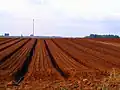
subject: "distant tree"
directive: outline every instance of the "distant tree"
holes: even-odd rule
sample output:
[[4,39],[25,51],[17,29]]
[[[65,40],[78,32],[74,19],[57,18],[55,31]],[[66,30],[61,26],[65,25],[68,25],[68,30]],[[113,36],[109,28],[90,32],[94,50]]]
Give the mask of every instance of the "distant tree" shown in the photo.
[[4,36],[9,36],[9,33],[5,33]]
[[91,35],[84,37],[87,38],[120,38],[118,35],[101,35],[93,34],[89,34]]
[[3,37],[3,35],[0,35],[0,37]]

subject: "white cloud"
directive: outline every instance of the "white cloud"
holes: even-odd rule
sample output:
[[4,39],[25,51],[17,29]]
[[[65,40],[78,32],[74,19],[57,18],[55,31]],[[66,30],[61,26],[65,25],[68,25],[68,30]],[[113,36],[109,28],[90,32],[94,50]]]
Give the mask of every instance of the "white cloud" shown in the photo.
[[93,18],[91,19],[96,18],[104,18],[102,17],[114,14],[120,14],[120,4],[119,6],[120,1],[118,0],[113,0],[115,1],[111,0],[50,0],[48,1],[52,3],[49,3],[55,8],[57,8],[67,14],[68,16],[73,17],[77,16],[78,17],[82,17],[88,19]]
[[[114,20],[119,19],[120,21],[120,4],[119,6],[120,1],[118,0],[72,0],[0,0],[0,30],[2,30],[2,32],[11,32],[13,36],[14,35],[19,35],[22,33],[26,34],[24,35],[28,35],[31,33],[32,29],[32,19],[35,18],[35,23],[36,35],[65,35],[63,36],[71,35],[75,36],[76,35],[85,35],[89,33],[103,33],[110,32],[109,29],[115,31],[113,30],[115,27],[119,28],[119,26],[111,26],[112,29],[108,28],[111,23],[106,22],[108,23],[106,24],[100,21],[108,20],[111,18]],[[19,32],[15,31],[18,30]]]
[[101,18],[111,15],[117,16],[115,15],[120,15],[120,4],[119,6],[120,1],[118,0],[86,0],[0,0],[0,10],[4,10],[9,12],[16,16],[21,17],[34,17],[45,18],[55,17],[57,13],[62,15],[63,18],[63,16],[71,18],[78,17],[79,19],[79,17],[87,19],[103,19]]

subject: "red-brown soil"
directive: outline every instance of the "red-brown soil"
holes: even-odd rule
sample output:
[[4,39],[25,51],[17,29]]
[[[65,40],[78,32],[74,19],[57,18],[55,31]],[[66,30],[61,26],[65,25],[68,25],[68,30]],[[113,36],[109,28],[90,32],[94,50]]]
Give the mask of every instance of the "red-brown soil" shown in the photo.
[[[0,88],[9,88],[10,84],[12,89],[13,90],[16,88],[22,90],[75,90],[97,90],[96,85],[100,85],[102,83],[103,79],[110,76],[110,71],[114,68],[120,69],[120,39],[89,39],[83,38],[85,39],[79,38],[61,38],[43,39],[45,38],[40,39],[32,38],[33,39],[27,38],[13,38],[15,39],[9,38],[1,38],[0,41],[0,82],[2,86],[0,86]],[[12,82],[18,82],[19,85],[15,87]],[[118,81],[118,87],[116,88],[119,88],[120,81]],[[112,90],[120,90],[118,89],[109,89]]]

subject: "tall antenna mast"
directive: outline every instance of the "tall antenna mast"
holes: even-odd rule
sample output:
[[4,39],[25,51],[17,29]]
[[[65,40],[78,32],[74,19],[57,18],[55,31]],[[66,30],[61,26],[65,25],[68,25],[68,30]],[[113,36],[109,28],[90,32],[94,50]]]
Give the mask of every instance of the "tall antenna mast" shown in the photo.
[[34,18],[33,20],[33,37],[34,35]]

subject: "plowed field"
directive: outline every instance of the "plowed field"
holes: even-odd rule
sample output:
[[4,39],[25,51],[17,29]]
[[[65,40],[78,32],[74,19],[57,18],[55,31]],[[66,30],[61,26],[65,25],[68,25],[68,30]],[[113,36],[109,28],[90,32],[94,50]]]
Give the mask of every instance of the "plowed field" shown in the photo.
[[[119,73],[120,67],[120,39],[96,39],[70,38],[54,38],[50,39],[23,38],[1,38],[0,40],[0,90],[1,90],[1,88],[8,88],[12,90],[18,89],[23,90],[82,90],[80,89],[87,90],[99,90],[98,88],[104,87],[100,85],[104,82],[105,78],[106,79],[112,75],[111,72],[114,71],[114,75],[115,77],[115,73]],[[110,81],[109,88],[111,90],[119,90],[120,86],[120,79],[117,79],[116,85],[111,82]],[[120,78],[120,74],[118,74],[118,78]]]

